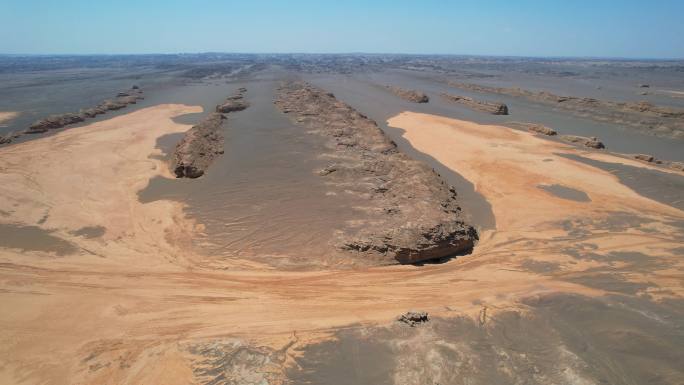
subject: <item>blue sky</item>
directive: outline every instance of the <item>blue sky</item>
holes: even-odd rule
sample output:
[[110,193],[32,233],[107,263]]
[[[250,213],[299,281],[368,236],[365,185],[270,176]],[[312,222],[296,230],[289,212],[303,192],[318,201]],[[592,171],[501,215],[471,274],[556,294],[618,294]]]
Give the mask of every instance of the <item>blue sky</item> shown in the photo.
[[200,0],[195,1],[153,0],[84,1],[68,0],[41,1],[29,0],[0,0],[0,53],[164,53],[187,52],[307,52],[324,53],[349,52],[470,54],[477,55],[628,57],[647,58],[684,58],[684,0],[578,0],[548,1],[528,0],[451,1],[441,0],[407,1],[361,1],[357,0],[319,1],[234,1]]

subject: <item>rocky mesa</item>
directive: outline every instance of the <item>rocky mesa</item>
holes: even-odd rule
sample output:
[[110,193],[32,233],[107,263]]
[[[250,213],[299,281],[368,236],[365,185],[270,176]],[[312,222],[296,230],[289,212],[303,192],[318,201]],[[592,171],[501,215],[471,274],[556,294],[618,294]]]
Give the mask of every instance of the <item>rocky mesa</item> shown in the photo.
[[281,111],[289,115],[292,121],[306,128],[309,132],[326,137],[328,153],[322,154],[330,163],[326,168],[318,172],[328,185],[342,193],[354,194],[368,201],[368,207],[355,223],[340,230],[334,245],[341,250],[365,256],[375,256],[389,263],[416,263],[470,253],[478,237],[476,230],[463,220],[454,189],[445,184],[438,174],[424,164],[414,160],[398,151],[395,143],[388,139],[375,122],[337,99],[333,94],[301,81],[290,81],[282,84],[278,91],[275,103]]

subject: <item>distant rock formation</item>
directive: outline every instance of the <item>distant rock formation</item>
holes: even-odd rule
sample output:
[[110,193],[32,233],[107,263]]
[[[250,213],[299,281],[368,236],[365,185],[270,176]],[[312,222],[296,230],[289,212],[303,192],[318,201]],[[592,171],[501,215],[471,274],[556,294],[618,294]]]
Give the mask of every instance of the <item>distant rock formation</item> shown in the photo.
[[219,113],[213,113],[186,132],[182,140],[176,145],[172,160],[172,168],[177,178],[197,178],[203,175],[209,166],[217,156],[224,153],[224,139],[221,128],[222,122],[226,117]]
[[135,104],[139,100],[144,98],[140,89],[136,87],[124,92],[119,92],[116,98],[107,100],[92,108],[84,109],[76,113],[66,113],[53,115],[35,122],[23,133],[30,134],[34,134],[43,133],[53,129],[59,129],[71,124],[79,123],[109,111],[121,109],[131,104]]
[[684,162],[669,162],[669,167],[672,169],[679,171],[684,171]]
[[22,135],[19,133],[11,132],[4,135],[0,136],[0,145],[3,144],[11,143],[14,139],[19,137]]
[[650,163],[655,162],[656,160],[654,156],[645,154],[635,154],[634,157],[635,159]]
[[448,81],[449,86],[467,90],[484,93],[491,93],[525,98],[532,101],[550,105],[556,108],[563,109],[596,120],[629,125],[652,135],[682,139],[684,138],[684,109],[671,107],[656,106],[648,102],[616,102],[584,97],[560,96],[544,91],[536,92],[518,88],[508,88],[485,86],[474,84]]
[[606,147],[598,138],[594,137],[587,137],[572,135],[561,135],[560,138],[562,140],[571,143],[584,145],[584,146],[597,149],[602,149]]
[[221,104],[216,106],[216,112],[223,113],[227,113],[244,110],[249,107],[249,103],[244,100],[244,94],[247,90],[244,88],[240,88],[235,94],[229,97]]
[[458,103],[462,104],[470,108],[495,115],[508,115],[509,113],[508,108],[506,104],[500,103],[476,100],[472,98],[464,96],[450,94],[446,93],[442,93],[441,96],[447,100]]
[[652,155],[644,154],[632,154],[631,156],[635,159],[644,162],[663,166],[678,171],[684,171],[684,163],[675,161],[663,160],[659,159]]
[[46,132],[51,129],[56,129],[61,128],[67,125],[85,121],[85,116],[78,113],[63,113],[65,114],[52,115],[44,119],[38,121],[32,124],[24,133],[31,134],[42,133]]
[[386,88],[396,95],[406,100],[416,103],[429,103],[429,97],[424,93],[419,91],[407,89],[402,88],[388,85]]
[[551,128],[548,127],[543,125],[537,124],[528,127],[528,131],[545,135],[549,136],[553,136],[557,135],[557,132]]
[[511,122],[507,125],[522,129],[525,129],[530,132],[549,136],[553,136],[557,135],[557,131],[549,127],[545,126],[541,124],[533,123],[515,122]]
[[335,244],[341,250],[368,257],[393,260],[402,263],[414,263],[466,254],[471,251],[478,236],[474,228],[463,221],[455,190],[446,185],[433,170],[398,151],[396,144],[388,139],[376,123],[336,98],[330,93],[303,82],[287,82],[279,89],[276,104],[281,111],[289,115],[294,123],[305,127],[310,131],[328,139],[326,158],[330,160],[330,165],[322,170],[315,171],[330,185],[362,199],[368,199],[373,209],[362,218],[364,225],[350,226],[339,231]]

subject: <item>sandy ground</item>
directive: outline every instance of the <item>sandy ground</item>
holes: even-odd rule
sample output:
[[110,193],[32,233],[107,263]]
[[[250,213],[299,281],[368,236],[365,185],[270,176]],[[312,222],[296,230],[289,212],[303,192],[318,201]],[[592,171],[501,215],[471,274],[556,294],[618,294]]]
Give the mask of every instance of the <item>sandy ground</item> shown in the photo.
[[[624,251],[657,254],[664,267],[657,269],[628,269],[623,276],[626,283],[653,282],[645,290],[655,298],[682,297],[682,264],[673,249],[684,247],[680,231],[671,223],[684,220],[684,212],[637,195],[607,172],[555,155],[582,151],[504,127],[481,125],[417,113],[404,113],[389,120],[390,125],[404,129],[411,144],[469,179],[493,206],[497,228],[482,235],[474,254],[442,265],[383,267],[357,270],[284,272],[247,263],[231,262],[209,268],[199,264],[188,240],[203,228],[184,218],[181,204],[163,200],[141,205],[136,196],[152,176],[168,173],[154,145],[158,136],[187,130],[190,126],[174,123],[171,117],[198,111],[198,107],[162,105],[0,149],[0,225],[33,226],[74,246],[74,251],[61,256],[25,245],[20,249],[0,248],[0,383],[87,384],[195,383],[192,370],[196,362],[191,347],[204,342],[235,338],[295,354],[291,348],[324,338],[338,328],[354,324],[384,324],[409,309],[418,308],[436,316],[480,316],[485,306],[491,313],[520,308],[519,300],[542,294],[561,292],[600,296],[610,289],[574,281],[586,271],[606,265],[601,260],[573,260],[571,252],[588,248],[601,252]],[[587,193],[589,203],[560,198],[536,186],[559,184]],[[528,266],[555,265],[554,274],[545,274]],[[87,237],[85,229],[99,229],[97,236]]]
[[18,112],[0,112],[0,125],[4,125],[3,124],[12,120],[16,118],[19,114]]
[[[496,219],[496,230],[480,235],[483,240],[479,245],[477,253],[483,253],[491,247],[496,252],[516,251],[500,245],[509,243],[525,245],[523,249],[529,253],[531,249],[543,250],[541,254],[530,256],[533,260],[556,263],[568,270],[578,270],[568,265],[567,255],[555,255],[558,251],[570,248],[580,249],[582,245],[601,251],[618,250],[668,256],[670,268],[661,271],[632,271],[629,280],[653,280],[660,285],[653,292],[684,294],[682,283],[669,274],[674,272],[681,278],[682,269],[678,248],[682,245],[681,222],[684,212],[644,197],[622,184],[614,175],[563,157],[562,154],[575,154],[606,161],[647,168],[652,166],[608,154],[589,153],[570,146],[549,141],[529,133],[498,126],[491,126],[424,114],[405,112],[388,120],[389,125],[406,130],[404,135],[418,151],[426,152],[473,183],[475,187],[490,203]],[[539,188],[543,186],[559,185],[583,192],[590,198],[589,202],[564,199]],[[584,237],[564,239],[570,229],[591,233]],[[579,224],[582,229],[571,229]]]

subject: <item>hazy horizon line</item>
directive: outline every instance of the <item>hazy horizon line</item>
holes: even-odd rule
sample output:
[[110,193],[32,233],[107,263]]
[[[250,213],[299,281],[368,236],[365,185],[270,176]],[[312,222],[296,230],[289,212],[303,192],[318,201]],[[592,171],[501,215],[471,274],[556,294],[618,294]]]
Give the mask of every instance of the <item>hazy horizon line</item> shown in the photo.
[[34,56],[38,57],[61,56],[137,56],[194,55],[221,54],[226,55],[328,55],[332,56],[353,55],[358,55],[379,56],[383,55],[392,56],[432,56],[473,57],[543,59],[559,59],[598,60],[612,60],[635,61],[641,60],[648,61],[684,61],[684,56],[680,57],[658,57],[616,56],[594,56],[550,55],[545,56],[541,55],[515,55],[481,54],[443,53],[415,53],[393,52],[310,52],[303,51],[299,52],[261,52],[199,51],[197,52],[160,52],[138,53],[8,53],[0,52],[0,56],[5,56],[28,57]]

